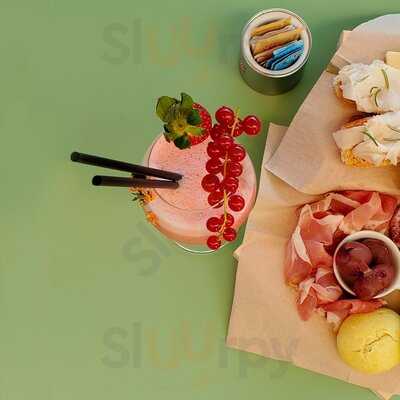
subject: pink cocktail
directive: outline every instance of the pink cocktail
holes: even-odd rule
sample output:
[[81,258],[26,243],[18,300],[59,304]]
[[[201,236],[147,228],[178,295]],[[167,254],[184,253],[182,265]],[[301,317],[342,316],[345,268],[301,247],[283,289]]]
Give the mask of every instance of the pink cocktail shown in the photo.
[[[221,217],[224,211],[222,207],[214,208],[209,205],[207,200],[208,194],[202,187],[201,182],[203,178],[207,173],[205,166],[208,159],[207,146],[210,141],[209,138],[201,143],[184,150],[178,148],[171,143],[166,141],[162,134],[153,143],[146,155],[145,163],[149,167],[177,172],[183,175],[178,189],[154,189],[154,199],[145,205],[146,211],[152,215],[152,221],[156,228],[167,237],[189,250],[197,250],[206,249],[206,243],[210,233],[205,225],[209,218],[214,216]],[[248,155],[242,162],[243,172],[239,178],[240,195],[245,199],[245,207],[239,212],[230,211],[235,220],[233,227],[237,229],[244,223],[254,204],[256,193],[256,178],[253,165]]]

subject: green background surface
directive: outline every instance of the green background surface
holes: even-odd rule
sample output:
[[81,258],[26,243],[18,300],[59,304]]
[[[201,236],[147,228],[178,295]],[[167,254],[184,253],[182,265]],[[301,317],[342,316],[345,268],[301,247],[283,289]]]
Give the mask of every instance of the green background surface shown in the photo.
[[[212,110],[223,104],[240,107],[243,113],[257,113],[265,122],[288,124],[329,59],[335,47],[339,33],[373,17],[398,10],[398,1],[288,1],[264,2],[257,0],[148,1],[28,0],[0,0],[0,123],[1,141],[0,342],[0,400],[53,399],[225,399],[262,398],[335,399],[339,398],[374,399],[374,395],[366,390],[281,363],[227,349],[223,346],[232,301],[235,267],[232,254],[237,242],[210,256],[189,256],[156,233],[145,222],[141,211],[123,190],[92,187],[89,183],[92,175],[100,170],[68,162],[69,152],[76,150],[139,162],[160,127],[153,110],[155,100],[160,94],[176,95],[183,89]],[[314,46],[304,80],[291,93],[271,98],[255,93],[243,83],[237,71],[240,32],[246,20],[259,10],[277,6],[291,9],[305,18],[313,32]],[[265,132],[255,139],[243,139],[259,171],[265,140]]]

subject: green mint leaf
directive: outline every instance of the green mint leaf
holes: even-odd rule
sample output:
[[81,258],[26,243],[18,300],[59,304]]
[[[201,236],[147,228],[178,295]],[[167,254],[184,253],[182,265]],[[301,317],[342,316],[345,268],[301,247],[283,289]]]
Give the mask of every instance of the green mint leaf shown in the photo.
[[161,120],[165,122],[168,122],[169,114],[169,112],[172,106],[177,103],[177,100],[173,98],[167,96],[163,96],[158,99],[156,107],[156,113]]
[[193,101],[192,97],[185,93],[181,93],[181,107],[184,111],[189,112],[192,110],[193,105],[194,101]]
[[184,135],[174,140],[174,143],[178,148],[183,149],[189,148],[191,145],[190,141],[187,135]]
[[201,124],[202,120],[199,111],[196,109],[192,109],[187,118],[187,122],[191,125],[197,125]]
[[197,126],[189,125],[185,128],[185,130],[186,132],[193,136],[201,136],[203,133],[203,128]]

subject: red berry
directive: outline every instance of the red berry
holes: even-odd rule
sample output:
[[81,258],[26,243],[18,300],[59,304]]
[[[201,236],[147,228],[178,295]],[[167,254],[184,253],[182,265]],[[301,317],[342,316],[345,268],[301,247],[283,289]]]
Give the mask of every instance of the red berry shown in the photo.
[[204,129],[202,135],[198,136],[193,136],[189,133],[189,138],[191,145],[195,145],[200,143],[202,142],[209,136],[212,123],[212,119],[210,115],[206,109],[198,103],[194,103],[192,107],[194,108],[192,109],[197,109],[200,115],[201,121],[201,122],[198,126]]
[[245,117],[242,123],[244,131],[249,135],[256,135],[260,132],[261,128],[261,122],[257,117],[253,115],[250,115]]
[[243,132],[243,128],[242,121],[239,119],[232,134],[233,138],[234,137],[240,136]]
[[228,108],[230,107],[223,106],[216,111],[215,116],[216,120],[222,125],[227,127],[232,125],[233,124],[235,119],[235,115],[232,109]]
[[206,192],[210,192],[214,191],[220,187],[220,181],[218,177],[216,175],[212,174],[209,174],[203,177],[201,184],[203,188]]
[[235,177],[231,176],[227,176],[221,183],[221,187],[230,193],[234,193],[237,191],[239,184],[239,180]]
[[225,223],[225,227],[229,227],[233,225],[235,221],[234,217],[230,213],[226,213],[226,215],[223,215],[219,218],[221,218],[221,225]]
[[233,195],[229,198],[228,203],[228,204],[231,210],[237,212],[241,211],[244,207],[245,205],[245,201],[242,196],[238,195]]
[[213,159],[209,159],[206,164],[206,170],[211,174],[215,174],[219,173],[222,169],[222,163],[219,159],[215,158],[211,158]]
[[230,160],[239,162],[243,160],[246,156],[246,151],[243,146],[242,146],[238,144],[235,144],[229,149],[228,154]]
[[217,236],[213,235],[214,236],[210,236],[207,240],[207,246],[212,250],[217,250],[221,245],[221,241]]
[[224,230],[223,235],[223,237],[225,240],[230,242],[235,240],[237,235],[236,230],[230,227],[228,227]]
[[221,228],[222,225],[221,222],[220,218],[216,217],[212,217],[208,219],[206,225],[208,230],[212,232],[218,232]]
[[217,145],[222,149],[226,151],[228,151],[233,144],[233,139],[232,137],[227,135],[222,135],[224,136],[220,136],[216,141]]
[[208,143],[207,148],[207,154],[208,154],[210,158],[219,158],[223,156],[224,156],[222,149],[218,146],[216,142],[212,141]]
[[242,166],[239,162],[233,161],[228,161],[227,165],[226,166],[226,176],[237,177],[238,177],[242,174],[243,170]]
[[208,203],[212,206],[214,206],[221,202],[224,196],[224,194],[222,190],[218,189],[209,194],[208,199]]
[[217,124],[215,124],[212,128],[210,132],[210,135],[213,140],[215,140],[224,134],[227,133],[226,128],[221,125]]

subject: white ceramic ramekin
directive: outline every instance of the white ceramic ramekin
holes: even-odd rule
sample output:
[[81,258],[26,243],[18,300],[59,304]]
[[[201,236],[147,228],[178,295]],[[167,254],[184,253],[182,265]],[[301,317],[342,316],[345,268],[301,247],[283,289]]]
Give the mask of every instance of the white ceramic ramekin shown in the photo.
[[367,239],[377,239],[382,241],[386,245],[390,252],[396,272],[395,278],[390,286],[374,297],[375,298],[380,298],[385,296],[396,290],[400,289],[400,252],[398,248],[394,242],[388,237],[384,234],[373,231],[364,230],[350,235],[345,238],[338,246],[334,254],[333,261],[334,274],[340,285],[344,290],[353,295],[356,295],[343,280],[338,270],[336,263],[336,256],[339,250],[345,243]]

